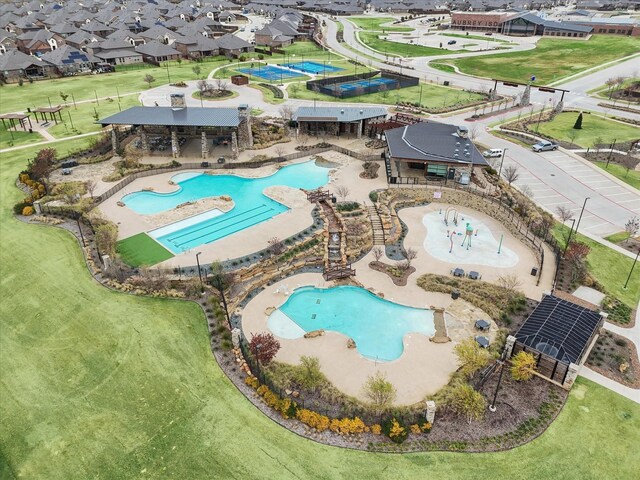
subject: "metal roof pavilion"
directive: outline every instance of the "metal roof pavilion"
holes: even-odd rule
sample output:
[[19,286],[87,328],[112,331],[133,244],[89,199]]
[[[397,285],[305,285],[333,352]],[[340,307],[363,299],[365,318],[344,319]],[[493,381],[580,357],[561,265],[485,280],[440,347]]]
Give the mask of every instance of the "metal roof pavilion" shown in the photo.
[[566,364],[572,363],[580,364],[582,357],[588,348],[595,331],[601,326],[602,318],[598,312],[557,297],[550,295],[546,295],[524,323],[516,335],[516,341],[528,347]]
[[167,126],[218,127],[237,127],[240,123],[240,118],[237,108],[214,108],[192,107],[185,108],[167,107],[138,107],[130,108],[98,121],[102,126],[113,125],[154,126]]

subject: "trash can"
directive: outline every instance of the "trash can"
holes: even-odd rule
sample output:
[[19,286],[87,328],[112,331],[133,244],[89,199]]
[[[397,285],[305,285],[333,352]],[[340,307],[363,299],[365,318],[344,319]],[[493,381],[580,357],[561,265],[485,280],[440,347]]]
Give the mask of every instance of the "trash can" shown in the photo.
[[460,294],[461,293],[457,290],[453,290],[451,293],[451,298],[454,299],[454,300],[459,298]]
[[336,204],[337,200],[337,199],[334,195],[331,200],[333,204]]
[[531,276],[537,276],[538,272],[538,268],[537,267],[533,267],[531,270]]
[[444,86],[449,86],[450,84],[450,82],[445,80],[443,83]]
[[205,161],[201,162],[201,168],[205,168],[209,167],[209,163],[209,162]]

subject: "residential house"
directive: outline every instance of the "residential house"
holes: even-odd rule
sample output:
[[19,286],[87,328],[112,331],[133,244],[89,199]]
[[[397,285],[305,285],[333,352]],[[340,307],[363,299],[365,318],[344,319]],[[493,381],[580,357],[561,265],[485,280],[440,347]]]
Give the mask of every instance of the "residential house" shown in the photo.
[[135,48],[136,52],[142,54],[144,61],[149,63],[158,64],[161,62],[174,60],[178,59],[181,55],[179,51],[170,46],[160,42],[157,40],[152,40]]
[[24,53],[31,55],[40,55],[46,52],[56,49],[64,44],[64,38],[57,34],[43,29],[35,31],[29,31],[22,34],[17,37],[17,48]]
[[220,54],[231,57],[236,57],[244,53],[250,52],[254,51],[254,47],[243,39],[231,34],[226,34],[216,39],[219,47]]
[[67,76],[90,71],[99,60],[89,53],[82,51],[68,45],[64,45],[58,49],[46,53],[41,56],[42,60],[52,65],[56,68],[59,75]]
[[49,77],[55,74],[55,67],[45,62],[34,56],[28,55],[18,50],[12,50],[0,56],[0,80],[9,83],[17,83],[20,79],[33,78],[42,78]]

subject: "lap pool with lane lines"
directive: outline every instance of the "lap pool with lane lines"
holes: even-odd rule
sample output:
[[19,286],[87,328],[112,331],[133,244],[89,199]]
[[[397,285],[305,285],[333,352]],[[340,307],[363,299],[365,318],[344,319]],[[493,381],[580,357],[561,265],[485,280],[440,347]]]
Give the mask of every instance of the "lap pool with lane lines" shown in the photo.
[[283,167],[274,174],[269,176],[256,178],[246,178],[233,175],[210,175],[198,173],[185,173],[176,175],[171,179],[180,187],[176,192],[165,194],[148,191],[140,191],[126,195],[122,199],[126,206],[140,214],[146,215],[158,213],[172,209],[183,203],[209,197],[227,195],[234,200],[234,208],[225,213],[215,209],[175,222],[150,232],[148,234],[176,255],[201,245],[210,243],[265,221],[288,210],[286,206],[264,195],[264,189],[271,186],[285,186],[310,190],[322,187],[328,182],[328,168],[317,166],[313,160],[302,163]]

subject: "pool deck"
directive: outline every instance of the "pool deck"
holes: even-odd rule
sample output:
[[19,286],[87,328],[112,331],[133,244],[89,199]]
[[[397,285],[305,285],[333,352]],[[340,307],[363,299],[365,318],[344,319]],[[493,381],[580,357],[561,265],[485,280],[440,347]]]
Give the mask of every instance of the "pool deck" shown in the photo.
[[[448,383],[450,375],[457,369],[457,361],[453,348],[456,342],[473,335],[473,324],[477,318],[489,319],[483,312],[461,299],[453,300],[448,295],[424,291],[415,284],[415,278],[406,287],[396,287],[386,275],[369,269],[367,265],[373,258],[371,253],[355,265],[359,272],[355,279],[365,288],[384,293],[385,298],[404,305],[421,308],[437,307],[445,308],[448,332],[453,341],[446,343],[432,343],[425,335],[408,333],[404,338],[404,352],[399,359],[389,362],[376,361],[364,357],[355,349],[347,348],[347,336],[327,330],[323,336],[309,339],[279,339],[281,346],[275,360],[291,364],[298,364],[302,355],[318,357],[323,372],[336,388],[347,394],[366,401],[362,388],[369,376],[377,372],[384,373],[397,390],[397,405],[409,405],[422,401],[427,396],[435,393]],[[320,274],[306,273],[293,276],[268,287],[249,302],[242,312],[242,330],[249,339],[251,334],[268,331],[266,310],[270,307],[279,307],[289,298],[285,294],[276,292],[279,287],[286,285],[290,291],[304,285],[326,288],[333,286],[334,282],[324,280]],[[490,338],[494,338],[496,327],[492,322]]]

